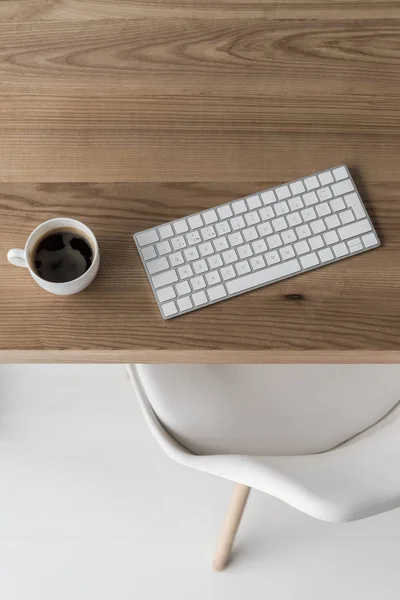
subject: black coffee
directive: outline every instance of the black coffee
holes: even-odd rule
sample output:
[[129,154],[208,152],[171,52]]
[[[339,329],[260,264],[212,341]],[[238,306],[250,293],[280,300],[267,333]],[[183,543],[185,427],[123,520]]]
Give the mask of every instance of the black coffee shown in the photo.
[[55,230],[49,233],[38,242],[32,254],[33,259],[32,261],[35,272],[43,279],[50,282],[59,283],[71,281],[83,275],[90,267],[92,263],[93,251],[89,242],[82,234],[72,229]]

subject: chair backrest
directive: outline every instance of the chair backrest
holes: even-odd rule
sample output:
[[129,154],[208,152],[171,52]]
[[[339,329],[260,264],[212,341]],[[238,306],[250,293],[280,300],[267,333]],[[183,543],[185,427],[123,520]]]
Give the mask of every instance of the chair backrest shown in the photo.
[[143,389],[158,418],[174,438],[194,453],[205,454],[296,455],[318,453],[332,448],[374,424],[388,412],[400,400],[400,366],[396,365],[135,365]]

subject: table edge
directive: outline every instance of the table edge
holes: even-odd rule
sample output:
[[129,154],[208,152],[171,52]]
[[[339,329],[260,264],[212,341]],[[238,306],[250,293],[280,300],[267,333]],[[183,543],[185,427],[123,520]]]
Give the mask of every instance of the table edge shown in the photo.
[[400,363],[400,350],[282,350],[214,350],[194,349],[177,350],[165,349],[161,350],[153,349],[111,350],[106,349],[78,350],[71,349],[67,350],[0,350],[0,363],[117,363],[121,364],[130,363],[177,363],[188,364],[192,363],[215,364],[284,364],[318,363],[323,364],[353,364],[370,363],[393,364]]

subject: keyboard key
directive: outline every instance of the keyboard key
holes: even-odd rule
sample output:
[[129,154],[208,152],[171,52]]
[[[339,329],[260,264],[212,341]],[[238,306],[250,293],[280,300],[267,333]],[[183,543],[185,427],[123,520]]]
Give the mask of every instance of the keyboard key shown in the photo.
[[270,236],[266,238],[266,242],[268,243],[269,249],[274,249],[279,247],[282,246],[282,241],[278,233],[277,235]]
[[352,222],[356,220],[355,219],[353,212],[349,209],[339,214],[339,217],[342,224],[344,225]]
[[337,212],[343,210],[345,207],[346,209],[345,204],[342,197],[333,199],[330,203],[331,209],[335,212]]
[[167,258],[163,257],[158,259],[151,261],[147,263],[147,268],[150,274],[152,275],[165,270],[169,268],[169,264]]
[[301,270],[300,265],[297,259],[293,259],[252,273],[239,278],[233,281],[228,281],[226,285],[228,292],[232,294],[265,284],[275,280],[295,273]]
[[189,309],[193,308],[193,305],[191,300],[188,296],[184,298],[179,298],[177,301],[178,306],[181,311],[189,310]]
[[184,259],[182,254],[181,252],[177,252],[177,253],[172,254],[169,256],[169,260],[172,266],[177,266],[184,263]]
[[264,258],[261,256],[257,256],[252,258],[251,257],[250,262],[251,266],[254,271],[265,267],[266,265]]
[[343,242],[332,247],[332,249],[336,257],[339,258],[341,257],[349,254],[349,252],[345,243]]
[[213,226],[211,225],[209,226],[204,228],[200,231],[202,236],[205,241],[215,238],[217,235]]
[[304,185],[302,181],[297,181],[290,184],[290,187],[292,194],[300,194],[306,191]]
[[354,246],[359,246],[357,245],[361,244],[361,239],[359,237],[348,240],[347,243],[348,247],[350,248]]
[[335,257],[334,256],[330,248],[324,248],[324,249],[319,251],[318,253],[319,259],[320,257],[321,262],[327,262],[333,259]]
[[174,249],[175,250],[179,250],[186,247],[187,245],[185,240],[183,236],[180,236],[173,238],[171,242]]
[[325,246],[325,244],[321,236],[320,235],[316,235],[318,236],[313,237],[308,240],[308,242],[312,250],[315,250],[321,248]]
[[341,196],[345,194],[354,190],[354,187],[350,179],[347,179],[332,185],[332,190],[335,196]]
[[214,253],[214,250],[212,245],[210,242],[206,242],[198,246],[199,251],[202,257],[203,256],[204,257]]
[[168,287],[160,289],[157,293],[158,298],[160,302],[164,302],[168,300],[172,299],[176,297],[176,294],[174,289],[172,286],[168,286]]
[[334,197],[333,196],[333,195],[329,188],[330,187],[325,187],[318,190],[317,193],[320,201],[324,201],[329,200]]
[[209,288],[207,291],[209,297],[211,301],[214,301],[223,298],[227,296],[227,293],[223,285],[217,285],[217,286]]
[[302,198],[306,206],[310,206],[318,203],[318,199],[316,194],[314,193],[316,192],[310,192],[308,193],[303,195]]
[[237,276],[236,275],[234,268],[230,265],[221,269],[220,273],[222,277],[224,280],[228,280],[233,278]]
[[325,223],[329,230],[339,226],[341,224],[337,215],[335,214],[334,214],[325,218]]
[[275,193],[277,197],[279,200],[283,200],[289,198],[291,195],[291,193],[288,186],[286,185],[280,187],[275,189]]
[[272,251],[267,253],[264,255],[266,261],[269,266],[277,263],[281,262],[281,258],[277,251]]
[[204,304],[207,303],[207,297],[204,291],[199,291],[201,292],[197,292],[192,295],[192,299],[196,307]]
[[204,221],[207,225],[214,223],[218,221],[218,217],[215,211],[216,210],[211,210],[207,211],[202,214]]
[[311,236],[311,232],[310,228],[307,224],[296,228],[296,232],[298,239],[302,239]]
[[357,219],[361,219],[365,218],[366,214],[364,209],[358,196],[356,193],[353,193],[346,196],[345,195],[345,200],[348,207],[352,209]]
[[284,217],[279,217],[279,218],[272,220],[272,222],[271,223],[275,232],[278,232],[288,228],[288,225]]
[[188,218],[188,222],[191,229],[196,229],[200,227],[203,227],[203,220],[201,216],[199,215],[195,215]]
[[171,301],[161,305],[161,307],[165,317],[168,317],[178,312],[175,302]]
[[186,279],[193,276],[193,271],[191,266],[189,265],[185,265],[178,268],[178,271],[180,279]]
[[[363,246],[360,240],[357,244],[349,245],[349,242],[347,242],[351,253],[353,253],[357,252],[361,250],[363,250]],[[357,238],[358,240],[360,239],[358,238]]]
[[247,208],[246,204],[244,200],[238,200],[240,201],[233,202],[232,205],[233,210],[234,214],[238,215],[243,213],[247,212]]
[[190,229],[189,228],[187,224],[185,219],[181,219],[183,220],[176,221],[173,225],[175,231],[178,235],[186,232]]
[[319,181],[318,180],[316,176],[311,176],[313,177],[306,178],[304,181],[307,190],[312,190],[317,188],[320,187]]
[[339,241],[339,238],[335,230],[323,234],[323,238],[324,238],[326,244],[330,245],[335,243]]
[[175,268],[164,272],[154,276],[151,279],[153,284],[156,289],[162,287],[169,285],[178,281],[178,277]]
[[247,224],[247,225],[251,225],[259,223],[261,219],[257,211],[253,211],[251,212],[246,214],[245,216],[245,220]]
[[238,217],[236,217],[230,220],[230,224],[233,230],[235,231],[245,227],[246,226],[244,221],[242,217],[240,216]]
[[229,205],[225,205],[223,206],[218,208],[217,211],[220,219],[225,219],[230,217],[233,216],[233,213]]
[[208,273],[205,275],[207,282],[208,285],[211,286],[221,282],[221,278],[219,272],[217,271],[213,271],[209,273]]
[[268,250],[267,246],[264,240],[263,239],[255,241],[251,245],[253,250],[255,254],[259,254]]
[[262,220],[265,221],[267,220],[275,217],[275,214],[271,206],[266,206],[259,210],[259,214]]
[[282,260],[287,260],[292,258],[295,257],[295,253],[292,246],[288,245],[290,246],[286,246],[280,249],[279,252],[282,258]]
[[273,233],[273,230],[270,222],[265,222],[261,224],[257,227],[257,231],[258,230],[260,236],[265,236],[269,235]]
[[343,166],[333,170],[333,174],[334,176],[336,181],[339,181],[347,178],[348,176],[347,169]]
[[274,207],[275,211],[275,213],[278,217],[281,215],[286,215],[289,211],[289,207],[287,203],[288,202],[282,201],[284,202],[277,202]]
[[142,249],[142,254],[145,261],[151,260],[151,259],[156,257],[156,252],[153,245],[149,245],[151,246],[147,246]]
[[316,211],[319,217],[322,217],[331,214],[331,209],[328,202],[324,202],[326,203],[322,203],[316,206]]
[[246,199],[249,209],[250,210],[252,210],[258,208],[262,206],[262,203],[260,198],[258,195],[254,195],[252,196],[251,196]]
[[194,291],[196,291],[202,289],[206,287],[206,283],[203,276],[201,275],[196,277],[195,277],[190,280],[190,283]]
[[288,230],[282,232],[281,235],[282,240],[284,244],[288,244],[293,242],[297,240],[297,239],[296,235],[292,229],[288,229]]
[[226,221],[222,221],[224,222],[220,222],[215,225],[215,229],[216,229],[219,236],[224,235],[231,232],[231,229],[229,223]]
[[303,219],[304,222],[307,222],[313,220],[317,218],[317,215],[314,209],[311,207],[312,208],[305,209],[301,211],[301,215]]
[[171,250],[172,250],[169,242],[167,241],[156,244],[156,247],[159,255],[162,256],[171,252]]
[[238,259],[236,252],[232,249],[222,253],[222,257],[225,264],[227,265],[237,261]]
[[244,243],[244,240],[240,232],[236,232],[228,236],[229,244],[230,242],[231,247],[234,247],[240,245]]
[[219,267],[223,266],[223,262],[221,257],[219,254],[215,254],[215,255],[207,257],[207,261],[211,269],[219,268]]
[[342,240],[346,240],[368,232],[371,231],[371,226],[368,220],[364,218],[364,220],[347,225],[338,229],[338,234]]
[[334,182],[334,179],[330,171],[326,171],[318,175],[318,177],[322,185],[327,185]]
[[213,241],[214,247],[217,252],[220,252],[228,248],[229,248],[229,244],[226,238],[224,237],[220,237],[222,238],[218,238]]
[[289,201],[289,205],[291,210],[294,211],[301,209],[304,207],[304,204],[300,196],[296,196],[296,197],[290,199]]
[[249,244],[246,244],[236,249],[240,259],[243,259],[249,257],[253,255],[253,252]]
[[205,260],[203,259],[193,263],[193,268],[196,274],[200,274],[209,270],[208,266]]
[[379,243],[379,241],[373,232],[369,234],[365,235],[362,238],[362,240],[366,248],[368,248],[375,245]]
[[186,235],[186,238],[189,245],[192,245],[200,243],[202,240],[199,231],[192,231]]
[[309,246],[306,240],[303,240],[293,245],[298,255],[302,255],[308,253],[310,250]]
[[322,219],[319,219],[319,220],[312,222],[310,226],[314,234],[317,234],[327,230],[325,224]]
[[261,193],[261,197],[264,204],[265,205],[267,205],[275,202],[276,201],[276,197],[273,191],[274,190],[271,190]]
[[136,235],[136,240],[140,247],[157,242],[159,239],[157,231],[155,229],[151,230],[145,231]]
[[293,227],[302,223],[302,219],[299,212],[294,212],[296,213],[288,214],[287,217],[286,216],[287,220],[289,226]]
[[194,247],[192,248],[191,248],[184,250],[184,254],[187,262],[188,261],[189,262],[193,260],[197,260],[199,258],[199,254],[197,250],[198,249]]
[[249,264],[247,260],[246,260],[236,263],[235,267],[237,272],[239,276],[243,275],[251,271],[250,265]]
[[319,261],[317,256],[314,252],[301,257],[300,258],[300,262],[302,266],[304,269],[308,268],[313,267],[319,264]]
[[191,292],[191,290],[188,282],[187,281],[183,281],[176,284],[176,291],[180,297],[186,294]]
[[159,227],[158,231],[161,238],[162,239],[166,239],[174,236],[174,233],[172,228],[170,224],[169,224]]
[[255,227],[251,227],[249,228],[244,230],[243,233],[244,240],[248,242],[258,238],[259,237]]

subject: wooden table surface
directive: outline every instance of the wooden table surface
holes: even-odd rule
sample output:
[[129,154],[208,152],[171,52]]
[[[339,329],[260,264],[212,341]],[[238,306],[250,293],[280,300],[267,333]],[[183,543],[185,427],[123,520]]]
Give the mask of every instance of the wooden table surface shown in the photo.
[[[179,0],[6,0],[0,7],[0,361],[203,362],[400,362],[400,3],[396,0]],[[341,163],[348,163],[384,245],[379,249],[169,321],[162,321],[132,240],[133,232]],[[5,254],[10,247],[22,247],[30,231],[45,219],[67,215],[84,221],[98,236],[102,262],[97,280],[81,294],[65,298],[52,296],[36,286],[26,271],[8,265]]]

